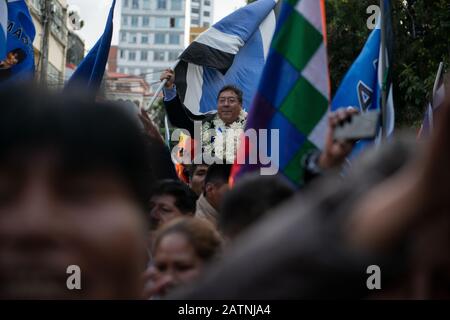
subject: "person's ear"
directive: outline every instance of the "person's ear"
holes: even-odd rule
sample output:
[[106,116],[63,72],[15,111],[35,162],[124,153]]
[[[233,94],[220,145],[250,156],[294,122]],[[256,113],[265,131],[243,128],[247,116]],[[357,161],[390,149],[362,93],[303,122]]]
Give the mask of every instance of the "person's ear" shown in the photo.
[[214,185],[211,183],[206,183],[205,186],[205,193],[211,193],[214,189]]

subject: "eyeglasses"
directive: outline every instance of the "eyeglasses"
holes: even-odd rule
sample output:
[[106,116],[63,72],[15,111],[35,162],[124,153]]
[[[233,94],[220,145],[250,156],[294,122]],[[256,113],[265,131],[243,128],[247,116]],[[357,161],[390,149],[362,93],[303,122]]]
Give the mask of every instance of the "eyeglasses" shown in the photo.
[[219,98],[218,102],[220,103],[218,104],[223,104],[227,102],[227,100],[229,104],[234,104],[238,102],[238,99],[234,97],[230,97],[228,98],[222,97],[224,98]]

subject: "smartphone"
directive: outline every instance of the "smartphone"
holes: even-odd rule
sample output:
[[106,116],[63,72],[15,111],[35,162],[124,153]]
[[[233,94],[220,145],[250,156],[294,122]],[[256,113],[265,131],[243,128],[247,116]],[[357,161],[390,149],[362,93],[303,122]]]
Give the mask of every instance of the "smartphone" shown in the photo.
[[376,137],[378,133],[379,124],[380,118],[380,111],[369,111],[354,115],[347,121],[337,127],[334,132],[334,139],[339,140],[351,140],[372,139]]

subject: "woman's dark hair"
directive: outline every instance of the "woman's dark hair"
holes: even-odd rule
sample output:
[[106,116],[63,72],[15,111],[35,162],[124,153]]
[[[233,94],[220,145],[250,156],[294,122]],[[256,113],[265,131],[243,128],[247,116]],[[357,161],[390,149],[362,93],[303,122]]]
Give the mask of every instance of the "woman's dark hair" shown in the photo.
[[14,87],[8,86],[8,90],[0,86],[0,165],[15,156],[25,160],[33,153],[49,149],[55,152],[61,159],[60,163],[63,171],[72,174],[100,171],[110,171],[122,179],[142,207],[146,208],[152,185],[154,181],[152,158],[158,155],[152,154],[153,147],[152,143],[144,134],[137,123],[119,106],[109,102],[102,103],[94,102],[80,92],[75,93],[51,93],[44,89],[27,86]]
[[162,227],[156,234],[153,246],[153,252],[154,254],[163,238],[168,235],[173,234],[179,234],[184,235],[196,252],[196,255],[204,261],[209,261],[213,258],[215,258],[220,251],[222,246],[222,240],[220,236],[213,226],[207,222],[194,217],[186,218],[183,217],[175,219]]
[[197,195],[185,184],[177,180],[162,180],[155,184],[151,193],[151,196],[169,195],[175,197],[175,206],[184,214],[195,214],[196,208]]

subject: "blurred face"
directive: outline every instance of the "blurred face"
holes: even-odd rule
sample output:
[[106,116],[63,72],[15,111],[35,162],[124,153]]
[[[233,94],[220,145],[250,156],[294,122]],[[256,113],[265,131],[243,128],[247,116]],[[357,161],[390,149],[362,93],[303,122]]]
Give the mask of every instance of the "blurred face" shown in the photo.
[[218,112],[219,118],[223,121],[228,125],[238,120],[242,108],[242,104],[239,101],[237,94],[232,91],[225,91],[220,94],[218,101]]
[[208,166],[206,165],[198,165],[196,168],[191,180],[189,184],[191,189],[198,195],[200,195],[203,191],[204,182],[208,168]]
[[18,57],[19,56],[15,53],[11,53],[10,51],[7,56],[7,60],[8,64],[12,65],[10,66],[17,64],[19,62]]
[[171,233],[164,236],[156,247],[154,257],[157,274],[156,278],[157,286],[161,288],[159,294],[164,296],[172,289],[180,285],[189,283],[196,279],[200,274],[204,264],[202,259],[197,256],[193,247],[185,236],[180,233]]
[[[0,164],[0,299],[20,298],[27,299],[65,299],[69,298],[108,299],[133,298],[139,297],[141,290],[140,276],[145,264],[145,234],[142,229],[143,221],[143,213],[121,179],[112,172],[71,173],[63,168],[54,152],[42,152],[29,156],[12,158]],[[69,265],[77,265],[80,269],[81,290],[69,290],[66,285],[69,276],[66,272]]]
[[170,195],[158,195],[152,197],[150,201],[150,222],[152,229],[157,229],[161,225],[166,223],[176,218],[183,216],[183,213],[175,206],[176,200],[175,196]]
[[8,69],[19,63],[18,55],[15,53],[9,52],[7,55],[5,60],[4,61],[0,61],[0,66],[4,69]]
[[205,188],[206,190],[206,197],[209,203],[217,210],[219,210],[224,196],[225,194],[229,189],[229,185],[226,183],[221,184],[219,183],[208,183]]

